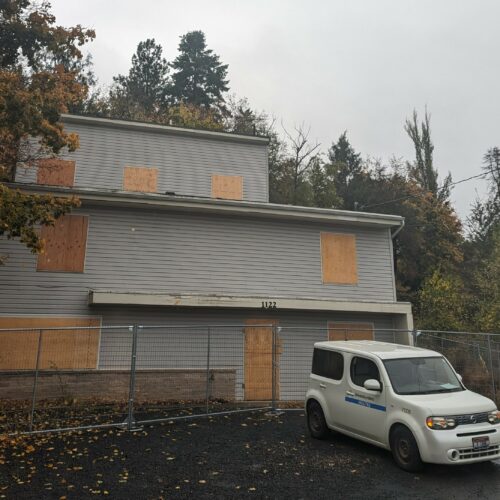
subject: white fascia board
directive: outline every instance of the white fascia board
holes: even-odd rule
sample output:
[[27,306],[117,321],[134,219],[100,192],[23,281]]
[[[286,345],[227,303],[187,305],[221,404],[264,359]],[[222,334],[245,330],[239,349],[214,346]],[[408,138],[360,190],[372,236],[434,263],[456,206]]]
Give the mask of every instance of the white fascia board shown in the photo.
[[219,308],[263,309],[263,303],[278,310],[295,310],[356,312],[411,315],[411,303],[389,303],[324,300],[308,298],[280,298],[208,295],[179,295],[158,293],[136,292],[126,292],[107,290],[90,290],[89,295],[89,305],[132,305]]

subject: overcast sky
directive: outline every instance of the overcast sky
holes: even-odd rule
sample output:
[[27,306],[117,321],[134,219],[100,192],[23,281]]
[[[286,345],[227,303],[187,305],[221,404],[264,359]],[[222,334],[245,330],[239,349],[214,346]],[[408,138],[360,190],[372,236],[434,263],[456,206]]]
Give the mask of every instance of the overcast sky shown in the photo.
[[[483,155],[489,147],[500,145],[500,0],[335,0],[280,1],[272,0],[230,1],[122,0],[115,2],[92,0],[51,0],[59,25],[79,24],[96,29],[97,38],[89,47],[100,83],[107,86],[115,74],[128,72],[131,57],[139,41],[153,36],[162,46],[169,62],[175,57],[180,35],[197,28],[205,32],[208,44],[229,66],[231,92],[248,98],[253,107],[267,111],[289,127],[303,122],[311,127],[311,137],[321,143],[324,150],[345,130],[355,148],[365,156],[387,159],[393,156],[413,159],[412,146],[403,129],[404,121],[415,107],[422,115],[426,105],[430,112],[435,151],[435,163],[443,177],[450,170],[455,181],[479,173]],[[457,186],[453,192],[453,202],[463,218],[477,194],[485,193],[485,181],[477,180]]]

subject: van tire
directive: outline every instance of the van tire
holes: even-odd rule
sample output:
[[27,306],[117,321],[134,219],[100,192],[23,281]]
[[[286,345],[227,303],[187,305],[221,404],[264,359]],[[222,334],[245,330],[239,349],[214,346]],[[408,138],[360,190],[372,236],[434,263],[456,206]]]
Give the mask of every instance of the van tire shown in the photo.
[[324,439],[328,436],[329,432],[328,426],[327,426],[324,414],[320,404],[314,400],[307,405],[307,423],[310,434],[313,438],[318,439]]
[[391,432],[390,441],[390,445],[393,457],[398,466],[402,469],[409,472],[416,472],[421,471],[423,467],[423,463],[421,459],[417,443],[411,431],[405,426],[399,425]]

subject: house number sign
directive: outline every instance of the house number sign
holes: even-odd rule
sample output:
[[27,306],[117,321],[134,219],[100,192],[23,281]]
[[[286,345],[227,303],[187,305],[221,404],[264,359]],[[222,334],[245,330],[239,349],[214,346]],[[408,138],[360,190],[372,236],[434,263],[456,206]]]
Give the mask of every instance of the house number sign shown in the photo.
[[275,309],[277,308],[277,304],[276,301],[262,301],[262,309]]

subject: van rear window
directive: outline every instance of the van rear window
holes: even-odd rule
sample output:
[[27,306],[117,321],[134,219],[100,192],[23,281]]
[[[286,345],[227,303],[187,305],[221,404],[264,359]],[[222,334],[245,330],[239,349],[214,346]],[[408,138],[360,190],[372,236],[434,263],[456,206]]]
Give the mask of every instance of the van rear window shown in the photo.
[[315,348],[313,355],[312,373],[316,375],[336,380],[342,380],[344,369],[344,360],[343,355],[339,352]]

